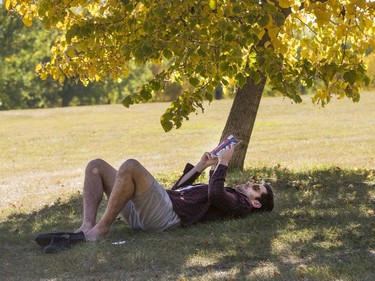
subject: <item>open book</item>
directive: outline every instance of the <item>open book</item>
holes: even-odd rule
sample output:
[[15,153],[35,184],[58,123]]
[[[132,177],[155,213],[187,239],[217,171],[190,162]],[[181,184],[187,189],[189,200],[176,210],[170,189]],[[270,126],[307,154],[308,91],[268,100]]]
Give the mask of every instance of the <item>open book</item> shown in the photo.
[[223,149],[232,144],[236,145],[237,144],[241,142],[241,141],[237,139],[232,135],[229,136],[215,148],[210,152],[215,156],[218,156],[218,153]]

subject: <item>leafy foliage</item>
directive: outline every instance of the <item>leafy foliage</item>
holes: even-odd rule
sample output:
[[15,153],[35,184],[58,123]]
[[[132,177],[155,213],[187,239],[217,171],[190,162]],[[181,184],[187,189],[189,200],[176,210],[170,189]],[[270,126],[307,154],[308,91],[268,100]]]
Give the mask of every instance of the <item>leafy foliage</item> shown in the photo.
[[39,28],[37,23],[32,29],[27,29],[17,17],[8,17],[6,11],[0,7],[0,22],[1,26],[0,31],[0,74],[0,109],[23,108],[42,107],[46,104],[54,104],[53,92],[57,90],[58,86],[56,82],[51,79],[44,81],[40,81],[40,79],[35,73],[34,69],[37,64],[48,56],[51,43],[52,43],[53,33],[47,33]]
[[124,95],[135,91],[152,78],[151,64],[140,67],[130,66],[130,74],[120,82],[109,79],[102,83],[92,82],[85,88],[80,81],[74,77],[64,80],[62,84],[49,77],[43,81],[35,72],[35,67],[41,62],[46,62],[50,60],[51,53],[50,49],[57,35],[56,31],[50,32],[44,29],[40,22],[35,22],[29,29],[24,25],[21,20],[14,15],[8,16],[8,12],[0,5],[0,62],[0,106],[0,110],[14,109],[19,108],[34,108],[92,104],[117,103],[123,99]]
[[143,85],[142,89],[126,97],[123,102],[125,106],[151,99],[155,91],[159,91],[167,81],[181,83],[187,80],[194,90],[185,92],[174,101],[161,119],[164,129],[169,130],[174,126],[179,127],[190,113],[202,108],[202,100],[212,98],[212,93],[219,82],[224,85],[235,84],[242,88],[250,75],[257,83],[264,73],[274,88],[297,102],[301,102],[299,91],[301,85],[309,88],[318,86],[313,102],[325,105],[333,96],[346,97],[358,102],[360,88],[369,83],[363,58],[370,47],[375,45],[374,29],[375,3],[367,0],[341,1],[259,0],[234,1],[230,0],[212,1],[187,0],[183,1],[156,0],[99,0],[94,1],[80,0],[46,1],[6,0],[5,7],[18,13],[26,25],[31,25],[35,17],[40,19],[46,29],[56,28],[62,33],[52,48],[51,62],[40,64],[37,69],[44,80],[49,75],[62,82],[67,78],[79,77],[84,84],[95,81],[103,81],[109,77],[116,79],[125,77],[129,72],[131,60],[141,65],[147,62],[160,63],[165,59],[171,61],[169,67],[156,75],[154,79]]

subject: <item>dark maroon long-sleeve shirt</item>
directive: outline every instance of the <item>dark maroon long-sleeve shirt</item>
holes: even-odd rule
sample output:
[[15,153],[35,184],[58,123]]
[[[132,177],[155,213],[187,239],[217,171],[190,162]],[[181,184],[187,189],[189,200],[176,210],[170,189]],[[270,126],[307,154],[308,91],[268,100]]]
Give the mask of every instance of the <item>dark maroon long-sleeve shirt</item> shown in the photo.
[[[193,184],[195,180],[199,177],[200,173],[196,173],[180,185],[180,178],[172,188],[171,190],[166,190],[171,199],[174,210],[180,218],[182,226],[185,226],[193,224],[199,221],[204,221],[220,219],[230,217],[243,217],[251,213],[253,208],[246,196],[238,192],[234,189],[225,187],[225,179],[227,172],[227,166],[223,165],[218,165],[215,172],[211,172],[210,177],[209,184]],[[184,175],[190,171],[194,166],[190,164],[187,164],[184,171]]]

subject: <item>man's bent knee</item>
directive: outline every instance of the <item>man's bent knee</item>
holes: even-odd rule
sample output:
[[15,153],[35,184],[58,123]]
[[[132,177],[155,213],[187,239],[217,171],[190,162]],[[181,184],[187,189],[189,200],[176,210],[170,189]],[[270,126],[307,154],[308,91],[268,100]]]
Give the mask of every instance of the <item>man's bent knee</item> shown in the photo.
[[117,177],[120,178],[130,176],[136,188],[135,193],[136,196],[141,194],[150,188],[151,185],[154,179],[152,175],[148,172],[144,166],[140,164],[137,160],[133,159],[128,159],[121,165],[118,171]]
[[102,166],[106,163],[104,160],[100,159],[94,159],[89,162],[86,167],[86,174],[94,174],[96,175],[100,173],[100,170]]
[[119,169],[119,173],[126,172],[131,172],[129,173],[137,172],[142,169],[144,169],[143,167],[137,160],[133,159],[128,159],[121,165]]

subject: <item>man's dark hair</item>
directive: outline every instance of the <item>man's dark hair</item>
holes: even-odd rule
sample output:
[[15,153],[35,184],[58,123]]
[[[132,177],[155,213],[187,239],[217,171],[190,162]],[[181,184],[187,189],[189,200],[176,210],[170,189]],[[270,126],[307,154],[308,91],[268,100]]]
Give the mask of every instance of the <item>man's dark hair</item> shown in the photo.
[[267,193],[263,193],[261,196],[256,198],[261,204],[261,207],[255,210],[260,212],[267,211],[272,211],[274,207],[274,193],[270,185],[266,183],[267,184],[264,184],[265,189],[266,187]]

